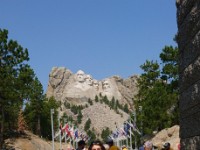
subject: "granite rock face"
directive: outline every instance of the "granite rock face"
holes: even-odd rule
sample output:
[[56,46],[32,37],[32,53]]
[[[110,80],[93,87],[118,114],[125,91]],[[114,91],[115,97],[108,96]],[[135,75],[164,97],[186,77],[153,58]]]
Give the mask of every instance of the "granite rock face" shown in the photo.
[[[123,79],[118,76],[114,76],[100,80],[93,79],[91,75],[85,73],[81,70],[77,71],[74,75],[70,70],[63,67],[53,67],[51,72],[49,75],[49,79],[48,88],[46,93],[47,97],[54,96],[57,101],[61,102],[61,109],[59,109],[59,115],[63,117],[64,113],[71,117],[75,120],[77,120],[77,115],[73,114],[70,109],[65,106],[66,102],[72,105],[81,105],[85,107],[81,112],[83,116],[81,123],[78,125],[80,130],[84,130],[84,126],[89,117],[91,121],[91,128],[99,138],[101,136],[102,130],[108,128],[112,131],[116,130],[116,127],[121,127],[125,121],[129,118],[129,115],[120,109],[118,109],[118,113],[107,105],[103,103],[99,102],[95,102],[95,97],[101,99],[105,96],[107,96],[108,100],[112,102],[113,96],[121,105],[128,104],[129,109],[133,110],[133,97],[137,94],[138,90],[137,85],[137,79],[140,77],[136,75],[130,77],[127,79]],[[94,101],[92,105],[88,102],[89,99]]]
[[117,100],[122,104],[128,104],[128,105],[130,109],[133,105],[132,98],[136,95],[138,91],[137,84],[137,78],[140,76],[134,75],[127,79],[123,79],[118,76],[113,76],[109,78],[106,78],[100,81],[92,78],[92,76],[88,74],[86,74],[81,70],[77,71],[77,73],[73,74],[70,70],[63,67],[53,67],[51,72],[49,76],[49,80],[47,92],[46,93],[47,97],[55,96],[56,100],[63,102],[62,103],[63,105],[65,101],[66,101],[77,105],[87,103],[88,99],[94,100],[96,95],[97,96],[106,96],[110,101],[114,96],[115,100]]
[[180,54],[179,74],[180,76],[180,127],[181,149],[186,150],[192,149],[190,150],[200,149],[200,91],[200,34],[200,0],[176,0],[177,9],[177,13],[178,33],[177,38]]

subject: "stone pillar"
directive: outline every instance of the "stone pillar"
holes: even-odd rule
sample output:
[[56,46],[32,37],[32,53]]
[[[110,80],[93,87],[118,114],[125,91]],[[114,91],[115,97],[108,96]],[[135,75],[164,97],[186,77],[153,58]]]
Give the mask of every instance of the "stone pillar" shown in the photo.
[[177,16],[178,32],[177,39],[180,55],[179,71],[180,79],[180,130],[181,146],[181,150],[200,150],[200,0],[176,0],[177,10]]

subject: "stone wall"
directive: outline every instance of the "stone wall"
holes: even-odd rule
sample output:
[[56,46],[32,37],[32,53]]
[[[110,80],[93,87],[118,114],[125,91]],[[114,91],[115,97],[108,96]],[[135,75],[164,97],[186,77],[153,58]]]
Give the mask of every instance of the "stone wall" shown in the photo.
[[200,0],[176,0],[177,10],[177,16],[178,32],[177,39],[179,48],[180,56],[180,65],[179,69],[180,81],[180,130],[181,146],[181,150],[196,150],[200,149]]

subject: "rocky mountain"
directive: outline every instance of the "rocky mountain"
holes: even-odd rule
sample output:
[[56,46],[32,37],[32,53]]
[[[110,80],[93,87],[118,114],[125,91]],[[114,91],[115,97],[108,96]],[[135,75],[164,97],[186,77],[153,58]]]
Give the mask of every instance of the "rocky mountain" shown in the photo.
[[[115,111],[105,104],[99,102],[95,102],[95,97],[100,99],[106,96],[109,101],[113,99],[123,106],[126,104],[128,107],[128,109],[133,109],[133,102],[132,98],[138,93],[137,84],[138,75],[133,75],[127,79],[123,79],[118,76],[114,76],[100,80],[93,79],[91,75],[85,73],[81,70],[77,71],[74,75],[69,69],[62,67],[53,67],[49,75],[49,79],[48,88],[46,93],[47,97],[54,96],[56,100],[61,102],[61,113],[60,111],[61,117],[65,113],[71,116],[76,120],[77,116],[72,113],[66,106],[68,103],[72,105],[80,106],[80,105],[84,106],[88,105],[90,107],[85,107],[82,111],[83,117],[82,122],[79,126],[83,128],[87,118],[91,118],[91,125],[93,129],[98,134],[100,134],[102,130],[108,127],[112,130],[118,126],[122,125],[124,121],[128,119],[128,114],[121,110]],[[95,103],[92,105],[88,103],[88,100],[91,100]]]

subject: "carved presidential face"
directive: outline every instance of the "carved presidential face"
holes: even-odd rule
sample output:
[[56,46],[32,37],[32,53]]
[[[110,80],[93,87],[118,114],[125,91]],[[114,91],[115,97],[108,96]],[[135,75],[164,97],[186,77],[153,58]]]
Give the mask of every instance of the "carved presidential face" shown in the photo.
[[99,90],[99,82],[97,80],[93,80],[93,85],[96,90]]
[[91,75],[86,75],[85,80],[88,85],[92,86],[93,83],[93,79]]
[[110,84],[108,80],[104,80],[103,83],[103,90],[106,91],[108,89],[110,89]]
[[76,78],[78,82],[84,82],[85,80],[85,73],[81,70],[79,70],[76,74]]

